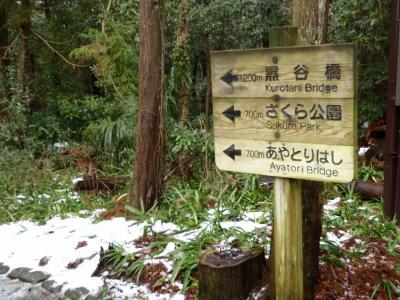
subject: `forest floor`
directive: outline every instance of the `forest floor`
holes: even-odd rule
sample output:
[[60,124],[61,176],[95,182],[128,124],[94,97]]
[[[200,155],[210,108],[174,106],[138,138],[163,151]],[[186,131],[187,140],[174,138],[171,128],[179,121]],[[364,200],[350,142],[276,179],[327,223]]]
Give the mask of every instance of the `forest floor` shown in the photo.
[[[198,288],[197,270],[200,256],[210,251],[228,251],[233,249],[244,252],[256,249],[263,249],[267,260],[269,255],[272,230],[272,218],[273,204],[271,188],[264,185],[257,176],[215,172],[210,173],[208,180],[188,180],[179,176],[170,178],[165,184],[164,195],[159,204],[146,213],[127,206],[125,188],[111,192],[77,190],[77,182],[83,180],[74,168],[63,168],[56,170],[44,167],[42,162],[39,168],[14,168],[14,172],[0,173],[0,185],[15,192],[1,192],[0,197],[0,299],[12,300],[25,299],[156,299],[160,300],[195,299]],[[400,231],[395,221],[386,219],[382,213],[383,203],[381,199],[364,199],[354,192],[354,187],[337,184],[325,184],[324,194],[323,231],[320,242],[320,278],[316,290],[316,299],[395,299],[400,297]],[[383,173],[367,166],[361,166],[357,177],[362,180],[383,181]],[[248,299],[263,299],[268,283],[251,292]],[[124,218],[127,212],[131,215],[129,220]]]
[[[191,201],[199,200],[201,188],[172,189],[180,197],[174,197],[177,206],[155,210],[146,215],[135,212],[135,221],[119,217],[115,207],[110,209],[82,210],[72,213],[57,214],[41,222],[23,221],[5,222],[0,228],[1,245],[0,253],[0,299],[55,299],[60,296],[70,299],[195,299],[197,287],[196,271],[199,254],[210,249],[221,251],[238,247],[245,249],[263,247],[268,258],[272,221],[272,205],[270,197],[265,203],[252,204],[239,211],[234,200],[243,201],[240,197],[259,198],[258,190],[254,177],[248,177],[246,183],[240,188],[250,192],[244,196],[237,190],[213,199],[211,205],[199,211]],[[394,299],[400,296],[400,239],[398,226],[382,216],[382,201],[365,201],[348,189],[341,189],[340,194],[325,201],[323,233],[321,240],[320,280],[317,287],[317,299]],[[60,204],[70,201],[82,201],[81,196],[72,190],[59,191]],[[15,201],[24,202],[32,196],[20,194],[15,196]],[[254,292],[249,299],[262,299],[262,293]],[[55,196],[43,193],[35,199],[48,199]],[[105,256],[109,258],[108,265],[101,265],[100,258]],[[176,222],[166,221],[174,218]]]

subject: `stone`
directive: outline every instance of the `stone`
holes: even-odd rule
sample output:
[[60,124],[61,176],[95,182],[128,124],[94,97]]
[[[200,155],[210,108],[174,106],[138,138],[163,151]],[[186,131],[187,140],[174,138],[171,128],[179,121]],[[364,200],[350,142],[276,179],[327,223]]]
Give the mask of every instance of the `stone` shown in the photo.
[[87,288],[83,287],[80,287],[75,289],[78,290],[82,295],[86,295],[90,292]]
[[68,298],[69,299],[75,300],[79,300],[81,297],[81,295],[77,290],[73,289],[69,289],[65,291],[64,296]]
[[49,258],[45,256],[46,257],[42,257],[39,262],[39,266],[43,266],[47,265],[50,259]]
[[60,300],[60,295],[58,294],[51,293],[46,290],[39,285],[33,285],[30,283],[26,283],[19,280],[10,279],[6,276],[2,276],[0,283],[0,299],[3,300]]
[[39,283],[46,280],[50,277],[50,274],[47,274],[41,271],[33,271],[21,275],[19,278],[21,281],[30,283],[35,284]]
[[88,294],[89,292],[89,290],[83,287],[78,287],[80,288],[73,289],[69,289],[64,293],[65,297],[66,297],[72,300],[78,300],[82,297]]
[[104,298],[104,296],[103,296],[99,294],[100,295],[90,295],[86,296],[85,300],[103,300]]
[[56,283],[56,281],[52,280],[46,280],[45,282],[44,280],[41,286],[48,291],[52,293],[60,293],[63,285],[55,285]]
[[102,288],[95,294],[90,294],[86,296],[85,300],[114,300],[108,294],[108,289],[106,288]]
[[20,279],[20,277],[25,275],[25,274],[29,273],[31,269],[29,268],[24,267],[20,267],[12,270],[7,276],[11,279]]
[[0,275],[2,274],[6,274],[10,269],[10,267],[5,265],[2,263],[0,263]]

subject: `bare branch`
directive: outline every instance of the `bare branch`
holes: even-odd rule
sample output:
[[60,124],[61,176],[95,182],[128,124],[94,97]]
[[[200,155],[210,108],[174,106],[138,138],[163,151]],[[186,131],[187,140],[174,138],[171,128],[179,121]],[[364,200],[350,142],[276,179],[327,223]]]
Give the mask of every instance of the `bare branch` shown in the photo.
[[124,99],[123,95],[121,93],[117,87],[113,78],[110,72],[109,74],[108,74],[114,89],[118,96],[122,99]]
[[37,32],[32,29],[30,29],[32,33],[36,36],[49,48],[59,56],[67,63],[73,67],[73,68],[77,67],[81,67],[79,68],[90,66],[88,65],[79,65],[71,62],[57,50],[53,47],[52,47],[48,41]]
[[21,34],[22,33],[18,33],[18,34],[11,44],[9,46],[5,47],[6,49],[4,53],[3,57],[0,58],[0,60],[4,60],[6,58],[8,51],[12,49],[14,47],[18,40]]
[[108,3],[104,17],[102,21],[102,27],[101,32],[104,33],[105,33],[106,20],[109,12],[111,8],[112,2],[112,0],[109,0]]

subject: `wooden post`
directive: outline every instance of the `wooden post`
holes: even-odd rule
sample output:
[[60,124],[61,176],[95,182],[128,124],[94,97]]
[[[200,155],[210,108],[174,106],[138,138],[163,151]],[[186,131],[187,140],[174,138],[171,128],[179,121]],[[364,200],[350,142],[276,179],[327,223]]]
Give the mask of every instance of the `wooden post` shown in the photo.
[[303,299],[303,265],[302,232],[302,213],[301,190],[301,180],[282,178],[275,178],[274,183],[274,243],[275,285],[275,299],[280,300],[296,300]]
[[[302,229],[302,210],[301,187],[301,181],[295,179],[275,178],[274,183],[274,215],[273,250],[272,261],[274,273],[272,283],[273,298],[277,300],[302,300],[304,295],[303,286],[303,262]],[[273,28],[270,34],[270,47],[294,46],[299,44],[299,38],[298,29],[294,27],[288,27],[286,28]]]

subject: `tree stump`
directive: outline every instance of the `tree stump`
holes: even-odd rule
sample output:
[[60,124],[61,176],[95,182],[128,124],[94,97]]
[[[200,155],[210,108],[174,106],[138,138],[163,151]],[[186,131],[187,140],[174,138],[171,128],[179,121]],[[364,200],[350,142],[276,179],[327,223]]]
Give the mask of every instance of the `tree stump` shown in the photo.
[[252,252],[244,253],[238,250],[227,250],[229,251],[207,253],[201,257],[199,267],[199,299],[206,300],[237,300],[246,299],[250,291],[261,283],[263,273],[266,266],[265,256],[263,250],[257,250]]

